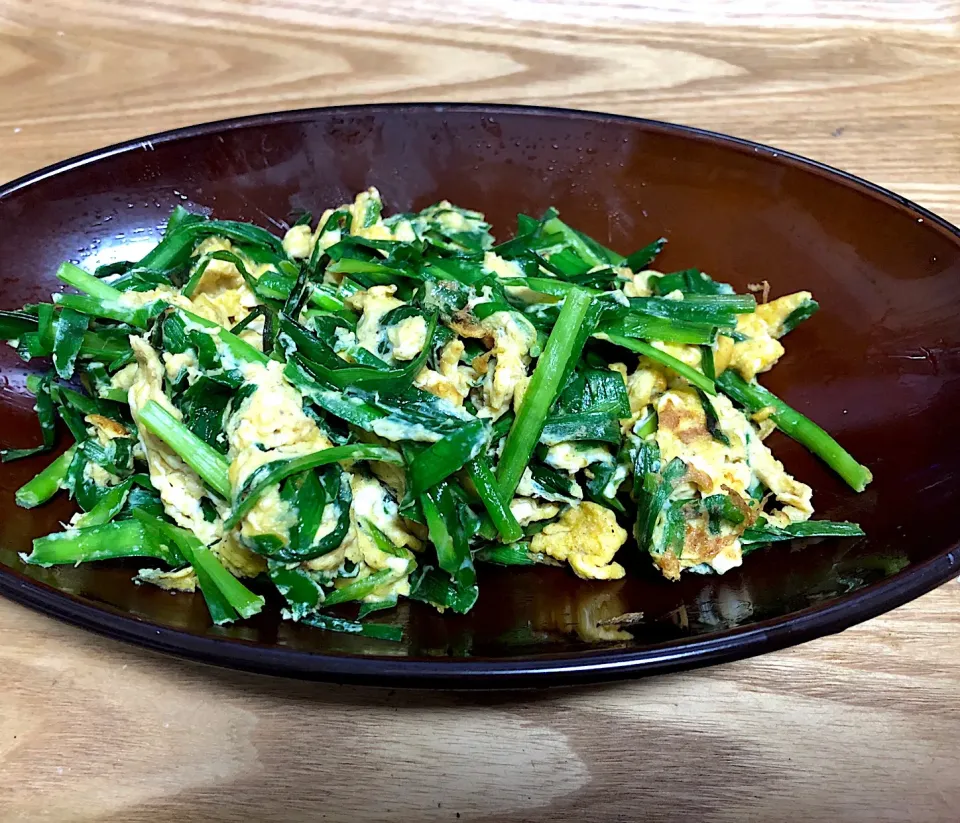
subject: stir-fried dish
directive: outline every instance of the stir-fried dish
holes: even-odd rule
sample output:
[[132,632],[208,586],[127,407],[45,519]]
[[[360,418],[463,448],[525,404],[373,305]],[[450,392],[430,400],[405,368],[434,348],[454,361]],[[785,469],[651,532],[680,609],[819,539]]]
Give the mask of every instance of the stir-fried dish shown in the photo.
[[58,416],[75,441],[16,494],[19,505],[34,508],[64,489],[81,509],[62,531],[37,539],[23,561],[44,566],[127,557],[143,559],[136,581],[178,592],[200,590],[218,625],[259,613],[271,584],[286,603],[284,616],[319,627],[392,639],[399,629],[364,618],[406,597],[464,614],[479,597],[475,563],[565,565],[583,579],[612,580],[625,576],[624,555],[645,556],[670,581],[686,572],[723,574],[757,548],[794,538],[861,535],[856,524],[813,520],[812,489],[789,474],[764,442],[775,428],[805,445],[859,492],[872,476],[824,431],[756,383],[784,355],[783,338],[818,307],[805,291],[759,302],[695,269],[664,274],[651,268],[664,239],[624,257],[565,224],[552,208],[539,220],[520,214],[514,238],[496,245],[482,214],[442,202],[416,213],[384,217],[376,189],[313,220],[307,213],[280,238],[259,227],[174,210],[161,242],[141,260],[102,266],[92,274],[64,262],[57,275],[72,291],[0,316],[0,334],[27,360],[52,356],[51,372],[31,375],[43,444],[2,454],[7,461],[55,449]]

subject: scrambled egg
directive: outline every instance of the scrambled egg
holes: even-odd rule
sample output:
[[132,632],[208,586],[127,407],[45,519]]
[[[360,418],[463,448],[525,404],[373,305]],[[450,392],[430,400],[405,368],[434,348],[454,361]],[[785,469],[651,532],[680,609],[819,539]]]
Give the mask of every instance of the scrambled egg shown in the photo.
[[646,270],[636,273],[625,267],[619,267],[615,269],[619,278],[624,281],[622,288],[623,294],[627,297],[643,297],[650,296],[652,292],[649,286],[649,280],[651,276],[662,277],[662,273],[652,270]]
[[[450,232],[465,232],[470,231],[473,226],[466,216],[454,207],[450,201],[443,200],[427,210],[430,213]],[[476,217],[483,217],[478,212],[471,213]]]
[[527,526],[534,522],[551,519],[557,515],[560,510],[558,506],[552,503],[542,503],[529,497],[514,497],[510,503],[510,511],[521,526]]
[[[482,321],[481,326],[494,340],[493,348],[485,356],[487,369],[482,392],[482,403],[478,404],[478,417],[497,419],[509,410],[512,403],[516,409],[519,405],[516,399],[517,390],[520,389],[520,400],[527,384],[527,367],[530,361],[529,352],[537,340],[536,331],[529,321],[513,312],[500,311],[490,315]],[[479,365],[475,360],[474,367]]]
[[651,361],[644,357],[639,360],[637,368],[632,374],[628,375],[626,366],[621,363],[612,364],[611,368],[619,372],[624,376],[632,416],[621,421],[621,427],[625,434],[632,431],[636,423],[647,415],[650,406],[667,388],[667,378],[664,372]]
[[495,252],[489,251],[484,253],[483,266],[485,271],[494,274],[503,279],[507,279],[519,277],[523,277],[524,273],[519,264],[514,261],[508,261],[498,255]]
[[137,363],[130,363],[115,373],[111,379],[111,387],[123,391],[129,391],[134,382],[137,378],[139,371],[139,367]]
[[[670,550],[651,555],[654,564],[664,576],[671,580],[678,580],[682,570],[723,573],[742,564],[742,550],[739,538],[742,530],[723,523],[719,535],[710,532],[706,515],[700,514],[693,517],[687,517],[682,552],[679,556]],[[654,542],[662,541],[663,524],[660,523],[654,533]]]
[[311,256],[314,243],[312,230],[309,225],[301,224],[290,228],[285,234],[282,243],[284,251],[291,259],[307,259]]
[[798,292],[758,306],[754,313],[738,315],[736,330],[749,339],[737,342],[726,336],[719,337],[715,364],[718,374],[730,367],[736,370],[747,380],[753,380],[757,375],[772,368],[784,353],[784,348],[777,338],[783,334],[782,324],[796,308],[812,298],[810,292]]
[[[331,447],[332,443],[302,408],[302,396],[283,378],[283,364],[271,360],[265,365],[247,365],[243,368],[245,381],[255,384],[256,389],[229,418],[226,428],[229,447],[228,456],[230,460],[229,479],[235,490],[258,467],[276,460],[300,456]],[[263,494],[241,522],[240,539],[271,535],[286,543],[291,529],[297,524],[296,509],[280,499],[279,487],[273,486]]]
[[89,480],[101,487],[107,487],[119,484],[121,482],[120,478],[114,475],[98,464],[91,462],[87,462],[84,466],[83,472],[85,479]]
[[192,349],[182,353],[174,354],[167,352],[162,352],[162,358],[168,379],[176,383],[185,377],[191,385],[201,376],[197,359]]
[[[307,225],[292,226],[285,234],[282,243],[285,252],[293,259],[309,259],[312,255],[314,247],[319,244],[320,250],[324,251],[337,243],[343,238],[340,229],[333,229],[323,232],[323,228],[334,213],[334,209],[328,209],[322,215],[315,232]],[[337,282],[340,278],[328,272],[324,277],[324,281],[331,280]]]
[[195,309],[188,299],[177,290],[168,286],[161,286],[147,291],[126,291],[116,300],[121,306],[132,309],[140,308],[156,301],[160,300],[191,311]]
[[[240,322],[258,305],[258,299],[246,283],[236,265],[232,262],[214,259],[209,261],[190,299],[178,290],[165,285],[146,291],[125,291],[117,301],[128,308],[138,308],[160,300],[193,313],[226,328],[230,328]],[[227,251],[242,257],[227,238],[212,236],[200,243],[194,253],[195,257],[215,251]],[[255,347],[262,348],[263,320],[259,318],[240,334],[241,338]],[[246,267],[252,276],[257,276],[267,267],[257,267],[249,263]]]
[[[249,293],[249,289],[238,268],[232,261],[212,259],[207,262],[202,275],[193,292],[193,297],[199,294],[218,295],[228,291],[244,289]],[[217,236],[212,236],[203,240],[194,251],[192,256],[199,261],[207,254],[224,251],[229,252],[244,260],[243,255],[237,250],[229,239]]]
[[[394,239],[390,231],[383,223],[380,217],[381,203],[380,195],[376,188],[371,187],[367,190],[358,194],[349,209],[351,217],[351,234],[373,240],[390,240]],[[375,214],[376,218],[372,222],[369,218],[371,214]]]
[[[410,533],[394,502],[380,483],[375,479],[354,474],[349,478],[353,497],[350,510],[350,526],[344,541],[336,550],[303,564],[304,568],[315,571],[334,572],[347,561],[358,565],[357,578],[363,578],[383,569],[392,569],[397,575],[364,599],[368,602],[375,602],[409,594],[410,558],[387,553],[379,549],[365,527],[364,522],[369,520],[387,536],[393,544],[402,548],[418,550],[422,547],[421,541]],[[344,584],[355,578],[343,579]]]
[[722,431],[729,441],[729,447],[715,439],[707,429],[705,413],[695,390],[678,388],[664,393],[657,404],[659,422],[656,439],[664,466],[678,456],[687,464],[689,481],[699,490],[704,497],[723,492],[735,492],[746,499],[751,482],[752,472],[747,457],[747,445],[754,438],[748,420],[723,395],[711,399]]
[[136,373],[130,381],[128,400],[133,417],[138,427],[140,442],[145,455],[152,483],[159,493],[166,512],[178,525],[192,531],[204,544],[209,545],[222,536],[222,522],[218,519],[212,522],[206,520],[201,504],[203,498],[213,499],[201,480],[164,442],[150,433],[140,422],[139,413],[146,403],[152,399],[178,420],[182,419],[182,415],[167,398],[163,390],[164,368],[156,352],[143,338],[131,336],[130,341],[136,360]]
[[[483,266],[485,271],[495,275],[504,280],[526,276],[519,264],[514,261],[505,260],[494,252],[489,251],[484,254]],[[531,304],[535,304],[545,300],[553,300],[525,286],[517,286],[505,285],[504,290],[508,296]]]
[[[691,486],[705,497],[715,494],[725,494],[748,515],[742,526],[736,529],[723,522],[719,534],[711,533],[705,512],[687,513],[683,547],[679,557],[671,550],[652,555],[654,563],[668,579],[678,579],[682,569],[710,569],[721,573],[741,564],[742,557],[739,534],[755,518],[755,510],[748,491],[752,481],[752,472],[748,459],[748,445],[757,440],[747,419],[723,396],[711,397],[710,401],[717,415],[720,430],[729,442],[729,446],[714,438],[707,428],[705,414],[698,395],[691,389],[674,389],[664,394],[658,401],[659,426],[656,435],[663,465],[679,457],[687,466],[685,481],[674,495],[674,499],[689,497]],[[660,521],[654,535],[654,544],[662,544],[664,522]]]
[[627,538],[627,533],[617,522],[614,512],[600,505],[590,502],[583,502],[569,509],[556,521],[545,526],[542,531],[533,537],[530,548],[535,552],[542,552],[560,561],[567,561],[575,573],[581,578],[603,580],[619,579],[625,575],[624,567],[614,561],[614,557]]
[[333,349],[341,358],[349,362],[355,362],[353,355],[353,351],[357,344],[357,339],[354,332],[344,327],[338,326],[334,331]]
[[[702,355],[701,349],[697,346],[682,344],[668,343],[660,341],[651,341],[651,345],[676,359],[693,368],[700,370]],[[685,379],[675,374],[672,378],[673,382],[686,385]]]
[[812,300],[812,293],[805,291],[801,291],[781,297],[772,301],[758,305],[755,312],[766,324],[771,335],[779,339],[783,334],[783,323],[794,311],[802,305]]
[[[406,242],[414,242],[418,238],[413,226],[408,219],[393,219],[390,226],[381,219],[380,212],[382,207],[381,196],[376,188],[372,187],[357,195],[352,204],[345,204],[336,211],[346,211],[350,217],[349,234],[367,239]],[[284,250],[292,259],[308,259],[317,244],[323,252],[342,240],[344,235],[339,228],[324,230],[335,209],[328,209],[322,214],[315,231],[306,225],[295,226],[286,231],[282,242]],[[341,275],[327,272],[324,280],[339,282]]]
[[[723,572],[741,564],[742,558],[739,537],[745,527],[752,523],[759,511],[749,492],[755,476],[770,490],[783,508],[765,514],[772,523],[783,526],[792,521],[809,519],[813,511],[811,502],[812,490],[787,474],[780,462],[775,459],[750,422],[724,395],[708,398],[717,417],[720,432],[728,439],[728,444],[721,443],[707,430],[705,414],[698,395],[691,389],[675,388],[663,394],[657,404],[659,422],[656,439],[664,466],[677,457],[688,467],[684,481],[674,495],[674,499],[685,499],[695,488],[703,497],[724,493],[745,515],[744,523],[739,527],[723,522],[717,535],[710,531],[706,513],[688,513],[682,553],[678,556],[670,550],[654,557],[654,562],[669,579],[678,579],[682,569]],[[655,544],[662,540],[664,523],[660,522],[654,536]]]
[[188,566],[177,570],[167,571],[156,569],[140,569],[137,575],[136,582],[147,582],[167,591],[178,592],[195,592],[198,587],[198,580],[192,567]]
[[241,543],[236,530],[226,531],[221,540],[210,547],[212,552],[216,555],[231,573],[238,577],[255,577],[266,570],[267,566],[265,558],[250,550]]
[[427,323],[421,314],[405,318],[387,329],[387,337],[392,347],[392,355],[396,360],[407,361],[414,359],[420,354],[427,341]]
[[550,447],[544,461],[549,466],[574,474],[590,465],[597,463],[608,463],[613,461],[614,457],[606,447],[595,445],[586,445],[575,442],[563,442]]
[[89,424],[89,428],[90,433],[96,436],[102,445],[108,445],[112,439],[129,437],[130,433],[128,429],[120,423],[111,419],[98,414],[90,414],[85,416],[84,421]]
[[381,339],[381,319],[389,312],[404,305],[403,301],[393,297],[397,287],[393,285],[384,285],[357,292],[346,299],[347,303],[353,308],[362,311],[362,316],[357,325],[356,336],[358,345],[370,352],[380,356],[379,347]]
[[368,519],[388,537],[394,544],[403,548],[421,549],[421,542],[409,532],[395,502],[376,479],[354,474],[351,479],[351,486],[353,494],[352,511],[355,517]]
[[765,515],[774,525],[784,526],[792,522],[808,520],[813,513],[812,500],[812,488],[796,480],[786,472],[781,462],[775,458],[768,447],[758,437],[750,440],[749,455],[752,467],[757,477],[773,494],[776,499],[782,506],[781,511],[769,512]]
[[414,383],[417,387],[449,402],[455,406],[462,406],[463,402],[476,382],[478,374],[471,366],[461,365],[460,361],[465,349],[463,342],[455,338],[445,345],[438,359],[438,372],[424,367],[416,377]]
[[751,380],[759,373],[770,369],[784,353],[784,347],[770,335],[768,326],[754,314],[738,316],[737,331],[745,335],[748,339],[734,343],[729,337],[721,336],[718,345],[718,352],[720,363],[714,366],[723,370],[730,368],[737,370],[746,380]]

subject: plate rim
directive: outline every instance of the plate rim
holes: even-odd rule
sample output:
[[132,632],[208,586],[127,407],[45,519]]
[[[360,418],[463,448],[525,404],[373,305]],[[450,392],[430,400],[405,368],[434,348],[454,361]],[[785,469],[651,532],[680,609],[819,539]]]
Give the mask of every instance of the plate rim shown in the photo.
[[[76,626],[165,653],[240,670],[305,679],[380,686],[458,689],[496,689],[579,684],[658,674],[737,660],[795,645],[849,628],[911,601],[960,574],[960,534],[956,543],[940,554],[857,591],[750,625],[725,630],[708,637],[668,642],[631,650],[619,646],[514,659],[476,657],[461,659],[338,654],[303,651],[281,646],[261,646],[240,639],[199,635],[155,623],[106,604],[97,604],[26,576],[16,569],[0,563],[0,594]],[[825,163],[755,141],[702,128],[654,119],[580,109],[517,104],[393,102],[302,108],[246,115],[184,126],[117,143],[62,160],[16,178],[0,186],[0,201],[35,183],[92,163],[135,150],[151,151],[154,145],[242,128],[288,122],[306,122],[318,117],[362,112],[463,113],[489,116],[508,115],[547,116],[622,123],[762,154],[777,162],[793,164],[896,205],[941,229],[960,243],[960,228],[902,195]]]

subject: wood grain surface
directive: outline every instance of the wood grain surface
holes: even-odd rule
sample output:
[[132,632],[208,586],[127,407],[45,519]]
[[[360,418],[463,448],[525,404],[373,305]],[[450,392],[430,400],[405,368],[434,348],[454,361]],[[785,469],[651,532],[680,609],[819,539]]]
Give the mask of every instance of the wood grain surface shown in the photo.
[[[311,685],[227,672],[163,657],[86,633],[0,600],[0,820],[107,821],[628,821],[956,821],[960,816],[960,589],[955,580],[927,597],[840,635],[749,661],[687,674],[588,689],[491,696],[451,696]],[[0,180],[117,140],[186,124],[252,112],[327,104],[403,100],[528,102],[604,110],[689,123],[775,144],[868,177],[960,223],[960,3],[943,0],[716,0],[460,0],[453,2],[366,0],[0,0]]]

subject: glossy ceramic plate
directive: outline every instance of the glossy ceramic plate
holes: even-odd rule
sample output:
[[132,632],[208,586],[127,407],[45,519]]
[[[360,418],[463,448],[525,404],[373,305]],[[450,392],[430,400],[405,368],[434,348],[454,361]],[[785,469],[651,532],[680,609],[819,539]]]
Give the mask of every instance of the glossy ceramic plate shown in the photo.
[[[421,604],[407,603],[391,617],[406,628],[399,645],[282,623],[275,601],[255,620],[224,629],[211,626],[201,595],[172,595],[130,582],[134,561],[45,570],[21,565],[16,554],[72,512],[66,500],[29,512],[14,506],[13,491],[49,460],[46,456],[0,468],[0,590],[9,597],[104,634],[213,663],[284,675],[398,685],[489,687],[567,683],[650,673],[745,657],[837,631],[904,603],[960,573],[957,475],[960,464],[960,232],[898,196],[824,166],[752,143],[679,126],[584,112],[495,106],[403,105],[312,110],[251,117],[178,130],[103,150],[29,175],[0,190],[0,309],[49,298],[59,261],[70,258],[89,270],[99,263],[139,257],[156,239],[170,209],[181,203],[278,230],[287,214],[343,202],[370,185],[378,186],[390,211],[418,209],[443,198],[485,212],[499,234],[510,231],[518,211],[537,213],[554,204],[567,221],[623,252],[663,235],[671,241],[657,266],[667,270],[696,266],[737,287],[768,279],[775,294],[810,288],[822,306],[820,313],[790,336],[787,355],[763,383],[830,431],[876,474],[866,493],[856,496],[796,444],[775,433],[774,451],[798,478],[814,486],[817,517],[861,522],[868,538],[801,542],[759,552],[724,576],[689,575],[672,585],[625,547],[628,578],[614,582],[583,582],[563,568],[481,569],[481,599],[469,616],[441,615]],[[29,371],[6,346],[0,354],[0,447],[22,446],[40,437],[24,382]],[[642,610],[632,644],[604,645],[590,641],[590,629],[600,619]]]

